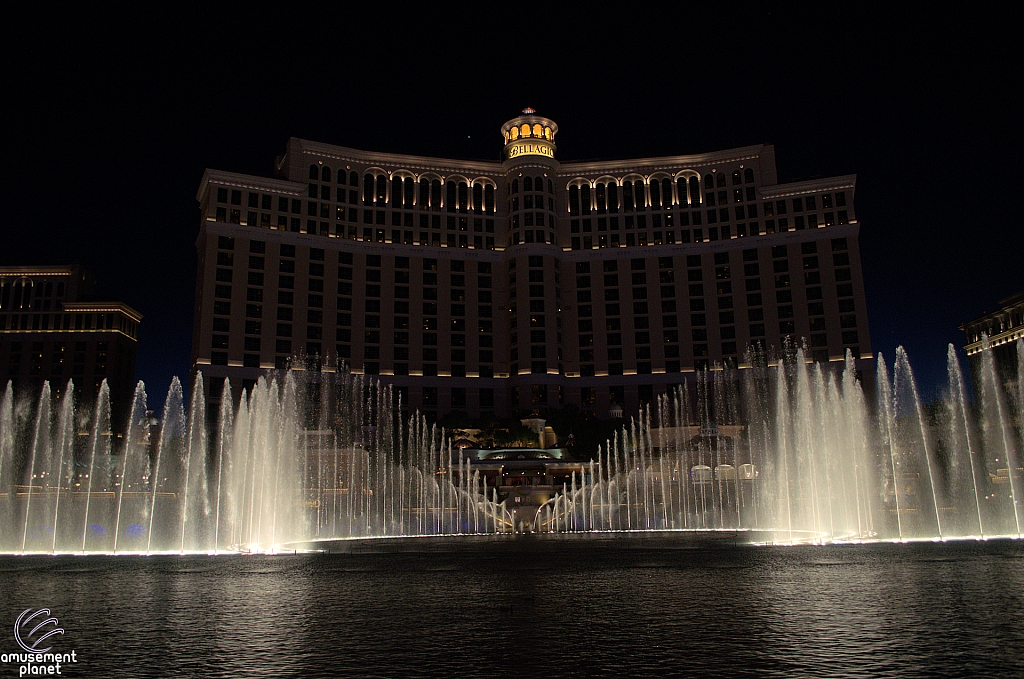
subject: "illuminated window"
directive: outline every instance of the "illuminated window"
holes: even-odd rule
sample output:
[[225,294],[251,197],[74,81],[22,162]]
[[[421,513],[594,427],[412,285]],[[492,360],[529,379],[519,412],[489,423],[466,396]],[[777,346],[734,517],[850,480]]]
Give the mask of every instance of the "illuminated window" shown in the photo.
[[598,182],[595,186],[594,194],[595,196],[597,212],[599,214],[605,214],[607,209],[606,204],[606,185],[602,182]]
[[474,213],[481,214],[483,210],[483,185],[479,183],[475,183],[473,186],[472,199]]
[[650,181],[650,192],[651,206],[655,209],[660,209],[662,205],[660,186],[660,182],[657,180]]
[[392,178],[391,195],[391,208],[401,208],[402,188],[402,178],[397,176]]
[[456,197],[457,187],[455,181],[448,181],[446,184],[446,191],[445,204],[447,211],[454,212],[456,203]]
[[430,208],[433,210],[441,210],[441,183],[439,179],[431,179],[430,194]]
[[484,209],[487,214],[495,214],[495,201],[494,186],[488,184],[484,189]]
[[521,127],[521,136],[525,138],[530,136],[530,127],[529,125],[524,123]]
[[373,198],[374,176],[368,173],[363,176],[363,204],[368,205],[372,204]]
[[542,130],[542,126],[539,124],[534,124],[533,129],[533,136],[537,137],[541,137],[543,134]]

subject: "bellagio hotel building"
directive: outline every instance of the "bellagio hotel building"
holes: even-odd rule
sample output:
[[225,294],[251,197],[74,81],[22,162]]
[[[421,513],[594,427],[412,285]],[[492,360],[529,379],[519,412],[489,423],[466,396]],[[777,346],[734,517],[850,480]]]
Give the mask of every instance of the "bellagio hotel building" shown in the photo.
[[226,376],[237,392],[269,370],[308,368],[311,357],[325,368],[375,375],[401,392],[404,408],[437,417],[458,409],[474,417],[544,411],[571,403],[600,418],[618,405],[628,415],[666,391],[722,364],[744,369],[748,346],[770,353],[790,342],[806,343],[808,360],[839,363],[850,349],[863,369],[871,360],[854,202],[855,175],[778,184],[773,146],[760,145],[701,154],[565,163],[556,159],[557,124],[528,108],[500,128],[504,143],[501,163],[369,152],[293,138],[276,162],[273,179],[207,169],[198,192],[201,214],[192,363],[204,375],[210,408],[216,406]]

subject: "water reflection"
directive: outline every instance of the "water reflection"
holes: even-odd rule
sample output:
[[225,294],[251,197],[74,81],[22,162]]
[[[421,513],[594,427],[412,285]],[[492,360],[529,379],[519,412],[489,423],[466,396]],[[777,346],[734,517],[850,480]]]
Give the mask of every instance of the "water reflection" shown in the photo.
[[0,558],[0,604],[10,619],[27,606],[50,606],[68,630],[64,643],[77,650],[86,676],[186,676],[623,676],[701,675],[706,676],[1019,676],[1024,629],[1024,546],[1019,542],[760,548],[685,549],[664,539],[555,540],[531,538],[503,541],[442,539],[444,546],[377,549],[331,556],[92,558]]

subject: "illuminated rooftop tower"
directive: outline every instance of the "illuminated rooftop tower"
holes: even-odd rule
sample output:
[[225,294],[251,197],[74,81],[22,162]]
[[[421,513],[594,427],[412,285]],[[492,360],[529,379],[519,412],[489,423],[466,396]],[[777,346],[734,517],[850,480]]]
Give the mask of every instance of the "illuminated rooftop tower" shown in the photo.
[[534,109],[528,107],[523,110],[521,115],[505,123],[501,129],[505,142],[503,157],[505,161],[513,160],[525,157],[545,157],[553,160],[556,148],[554,141],[558,130],[557,124],[550,119],[537,115]]

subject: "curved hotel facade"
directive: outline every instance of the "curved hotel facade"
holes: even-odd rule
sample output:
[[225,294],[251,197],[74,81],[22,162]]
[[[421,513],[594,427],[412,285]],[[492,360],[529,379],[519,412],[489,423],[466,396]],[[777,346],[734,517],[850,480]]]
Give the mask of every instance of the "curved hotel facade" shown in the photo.
[[504,124],[501,163],[377,153],[291,138],[272,179],[207,169],[198,192],[201,218],[192,362],[208,381],[206,392],[214,408],[225,376],[237,391],[268,369],[298,367],[291,357],[305,354],[397,386],[405,408],[440,417],[453,410],[507,417],[522,409],[541,412],[570,402],[601,418],[616,404],[629,413],[704,369],[727,363],[743,368],[747,346],[779,347],[788,339],[807,342],[809,360],[839,363],[849,349],[864,368],[872,361],[854,207],[855,175],[778,184],[772,145],[761,145],[703,154],[589,162],[560,162],[556,157],[557,124],[530,109]]

